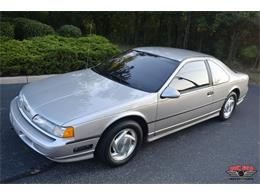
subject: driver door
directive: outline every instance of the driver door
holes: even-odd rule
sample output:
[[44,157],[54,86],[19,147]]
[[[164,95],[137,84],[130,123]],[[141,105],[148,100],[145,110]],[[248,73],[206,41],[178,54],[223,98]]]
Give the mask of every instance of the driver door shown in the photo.
[[196,117],[200,117],[208,113],[212,110],[211,108],[211,104],[213,100],[213,88],[211,84],[209,73],[207,65],[204,60],[195,61],[187,62],[179,71],[175,77],[174,77],[169,86],[176,89],[180,92],[180,97],[176,98],[168,98],[162,99],[161,97],[158,101],[157,119],[156,126],[156,130],[163,133],[164,132],[185,125],[196,118]]

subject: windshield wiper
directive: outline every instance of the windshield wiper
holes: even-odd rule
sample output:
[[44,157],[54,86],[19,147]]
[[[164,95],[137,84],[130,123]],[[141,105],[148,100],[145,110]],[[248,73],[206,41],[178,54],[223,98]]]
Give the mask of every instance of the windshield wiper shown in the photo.
[[92,70],[101,75],[106,77],[110,79],[126,85],[129,85],[129,83],[118,76],[115,75],[111,73],[105,71],[101,71],[99,70],[94,67],[93,69],[92,67]]
[[112,79],[117,81],[123,84],[129,85],[129,83],[118,76],[117,76],[113,74],[109,74],[108,76]]

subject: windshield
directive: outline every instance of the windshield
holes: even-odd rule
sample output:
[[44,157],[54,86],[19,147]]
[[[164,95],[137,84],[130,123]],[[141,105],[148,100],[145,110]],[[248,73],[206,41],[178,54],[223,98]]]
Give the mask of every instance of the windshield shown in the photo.
[[179,62],[174,60],[142,52],[132,50],[124,53],[109,60],[91,69],[99,74],[118,82],[131,87],[137,89],[148,92],[157,92],[167,80],[177,67],[179,64]]

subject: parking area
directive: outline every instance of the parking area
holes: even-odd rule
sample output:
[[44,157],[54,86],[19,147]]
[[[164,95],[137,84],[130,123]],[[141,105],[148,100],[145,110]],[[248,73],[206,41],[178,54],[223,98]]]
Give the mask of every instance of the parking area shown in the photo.
[[[9,106],[10,102],[19,92],[23,84],[2,84],[1,86],[1,105],[0,109],[1,117],[0,125],[1,147],[0,153],[1,169],[1,183],[260,183],[259,173],[260,169],[260,119],[259,113],[260,105],[260,87],[257,85],[250,85],[248,95],[244,102],[239,106],[230,120],[222,122],[215,118],[171,135],[151,143],[145,144],[134,159],[129,163],[124,166],[116,168],[111,168],[94,159],[79,162],[62,164],[53,162],[38,154],[26,146],[18,137],[12,129],[9,120]],[[226,171],[230,165],[253,165],[258,171],[254,176],[246,180],[231,180]]]

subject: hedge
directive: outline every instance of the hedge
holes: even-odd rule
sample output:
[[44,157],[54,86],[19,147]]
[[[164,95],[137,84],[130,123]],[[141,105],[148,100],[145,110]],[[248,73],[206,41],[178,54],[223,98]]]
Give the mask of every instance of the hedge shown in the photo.
[[81,30],[79,30],[81,29],[77,27],[72,25],[63,25],[63,27],[62,25],[58,31],[59,35],[67,37],[80,37],[82,34]]
[[61,73],[85,68],[93,66],[99,63],[107,58],[116,54],[119,52],[118,48],[102,36],[93,35],[91,36],[76,38],[69,38],[58,36],[52,36],[38,37],[22,41],[16,40],[1,41],[0,52],[0,60],[1,67],[0,72],[0,76],[30,75]]
[[13,22],[15,26],[14,33],[15,31],[15,38],[20,40],[33,37],[39,36],[43,36],[55,34],[55,33],[54,29],[50,26],[34,20],[23,18],[15,18],[13,21]]
[[15,38],[14,37],[14,25],[10,24],[12,23],[6,22],[0,22],[0,36],[3,37],[11,39]]

